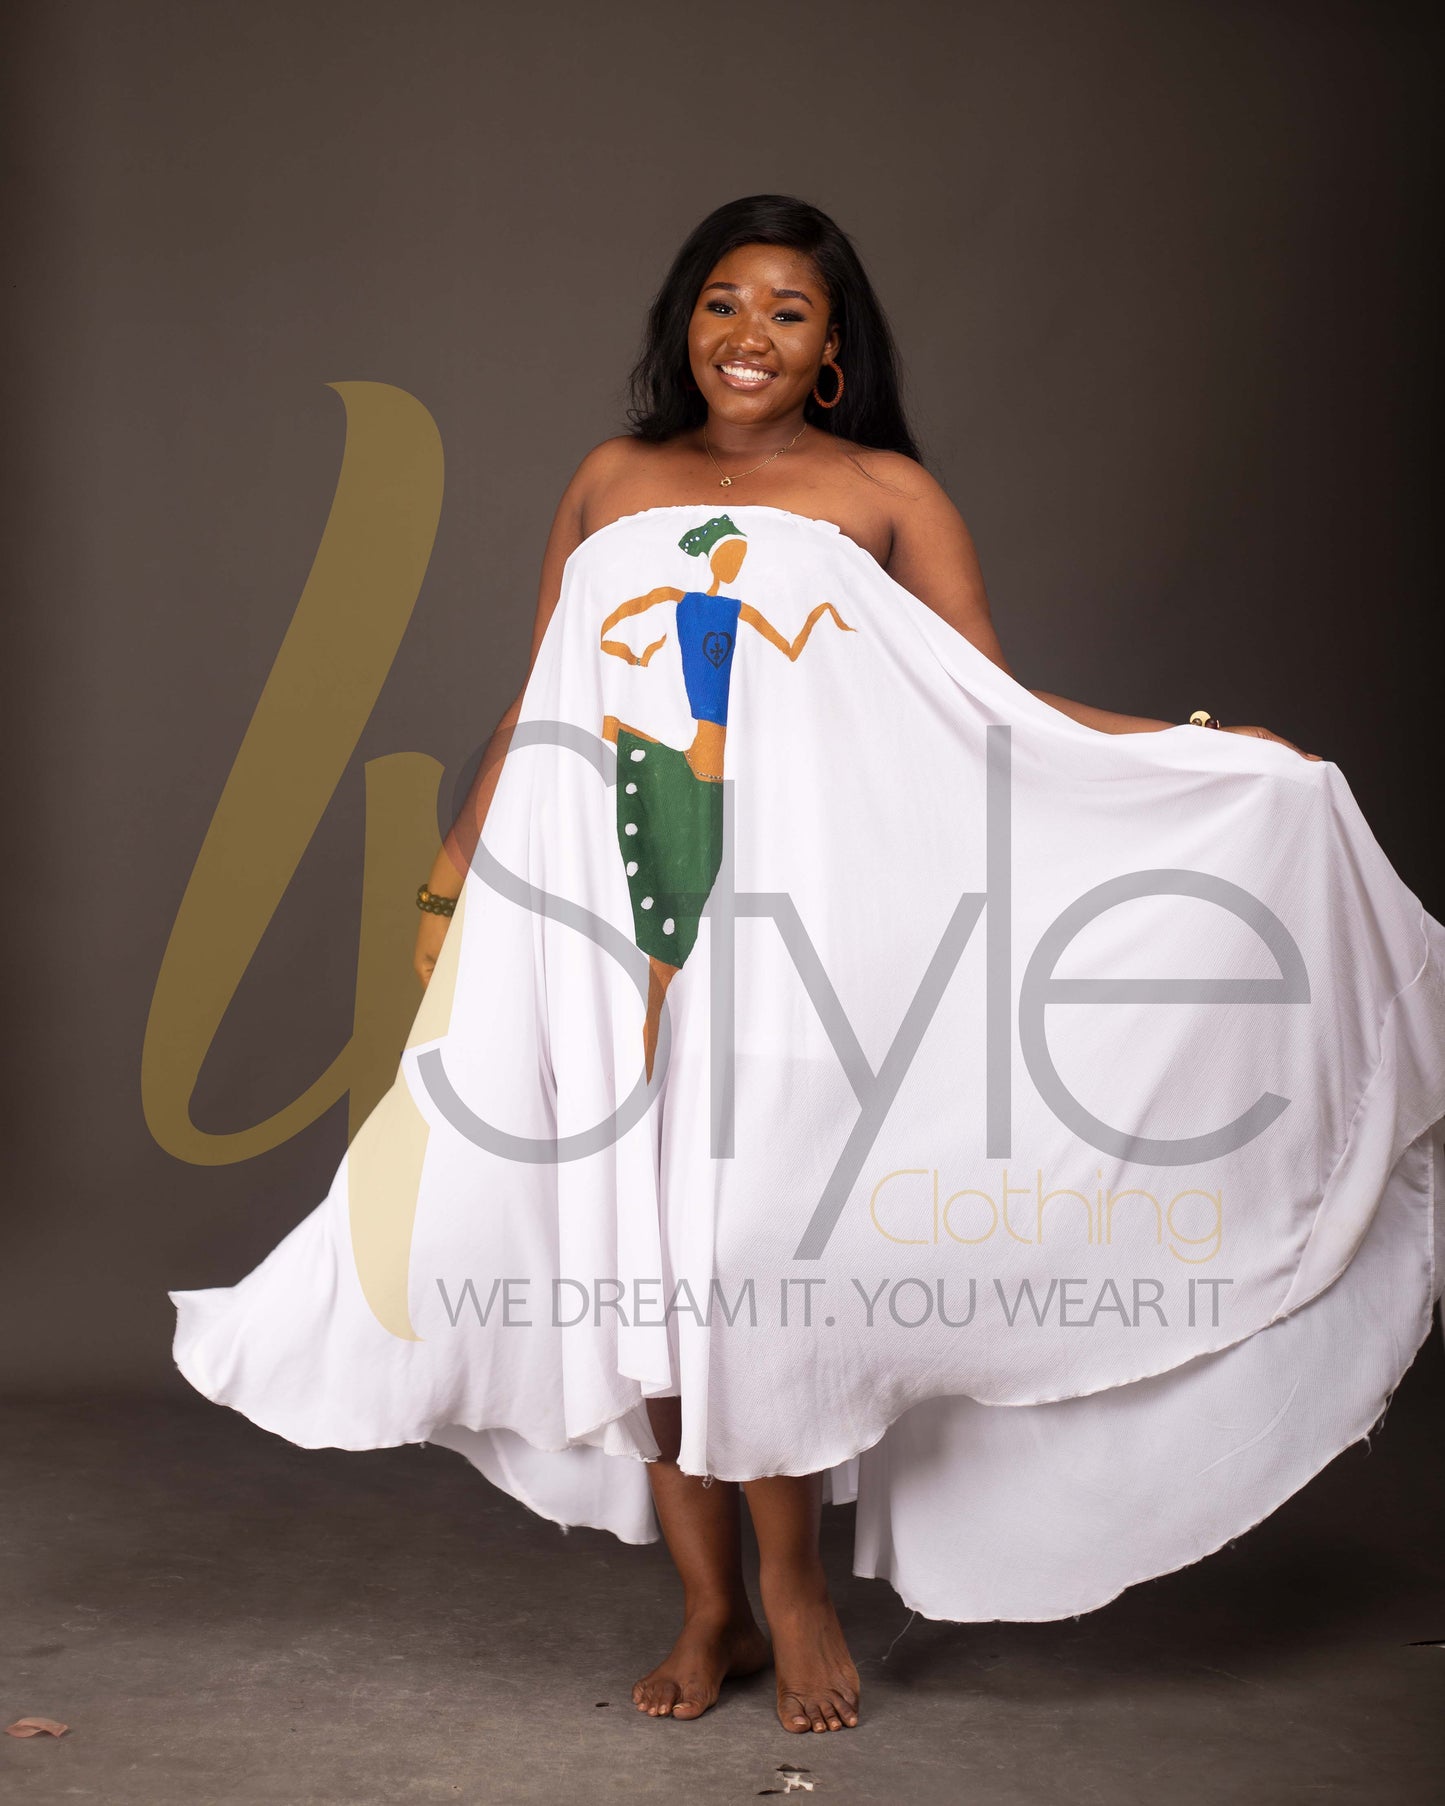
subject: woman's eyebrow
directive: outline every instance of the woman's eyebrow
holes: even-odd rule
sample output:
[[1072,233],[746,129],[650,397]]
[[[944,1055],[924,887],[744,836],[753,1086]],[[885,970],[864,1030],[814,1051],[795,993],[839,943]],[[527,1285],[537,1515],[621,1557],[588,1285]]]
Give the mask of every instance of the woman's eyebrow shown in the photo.
[[[803,291],[784,288],[774,288],[770,291],[774,298],[799,298],[813,306],[812,298]],[[723,289],[733,293],[739,293],[738,285],[722,281],[715,281],[706,285],[703,292],[713,289]]]

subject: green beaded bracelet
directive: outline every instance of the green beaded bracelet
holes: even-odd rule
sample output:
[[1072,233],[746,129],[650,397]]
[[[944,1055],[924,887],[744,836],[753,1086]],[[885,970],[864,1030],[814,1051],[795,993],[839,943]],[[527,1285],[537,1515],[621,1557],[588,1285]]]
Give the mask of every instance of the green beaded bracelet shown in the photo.
[[425,883],[419,887],[416,898],[417,906],[423,911],[450,918],[454,912],[457,899],[437,895],[431,892]]

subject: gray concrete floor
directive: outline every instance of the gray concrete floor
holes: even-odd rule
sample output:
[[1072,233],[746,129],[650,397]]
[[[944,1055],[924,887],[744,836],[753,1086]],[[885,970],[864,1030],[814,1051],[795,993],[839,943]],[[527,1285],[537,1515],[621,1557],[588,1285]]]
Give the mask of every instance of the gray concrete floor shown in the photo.
[[1396,1396],[1381,1430],[1232,1548],[1081,1619],[1046,1625],[914,1623],[886,1585],[849,1578],[850,1513],[829,1512],[828,1552],[864,1686],[864,1723],[854,1732],[791,1738],[775,1724],[767,1676],[731,1688],[715,1710],[693,1724],[648,1720],[629,1706],[629,1684],[670,1642],[676,1597],[665,1555],[582,1530],[564,1535],[500,1495],[446,1449],[306,1453],[187,1392],[155,1400],[10,1401],[0,1409],[4,1469],[2,1722],[37,1713],[70,1723],[64,1740],[0,1738],[0,1794],[14,1802],[162,1806],[399,1802],[746,1801],[783,1786],[780,1763],[806,1767],[814,1800],[921,1806],[934,1802],[1295,1806],[1296,1802],[1422,1803],[1445,1800],[1445,1648],[1411,1645],[1445,1637],[1445,1365],[1437,1332]]

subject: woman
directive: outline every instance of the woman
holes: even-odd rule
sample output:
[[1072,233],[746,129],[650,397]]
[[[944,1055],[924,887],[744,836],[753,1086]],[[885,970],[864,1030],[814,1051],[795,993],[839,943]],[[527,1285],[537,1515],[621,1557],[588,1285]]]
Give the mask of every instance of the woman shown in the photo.
[[[327,1198],[237,1287],[177,1293],[176,1363],[200,1390],[305,1447],[442,1442],[544,1517],[667,1544],[684,1586],[678,1640],[632,1692],[642,1713],[690,1720],[712,1706],[725,1679],[773,1663],[782,1729],[820,1734],[859,1723],[859,1681],[818,1558],[821,1502],[858,1499],[855,1572],[888,1578],[910,1607],[944,1620],[1072,1617],[1237,1537],[1371,1426],[1429,1327],[1443,1262],[1432,1253],[1445,1101],[1445,936],[1390,870],[1336,767],[1264,729],[1134,718],[1021,687],[1002,658],[968,528],[920,462],[900,406],[889,330],[848,239],[814,207],[761,195],[718,208],[686,241],[656,298],[636,379],[635,429],[592,450],[563,493],[546,549],[528,678],[493,737],[472,795],[422,889],[416,967],[426,989],[395,1083],[355,1136]],[[756,1530],[767,1637],[752,1615],[739,1561],[742,1498]]]
[[[754,196],[720,207],[696,228],[678,254],[653,306],[634,385],[640,404],[633,434],[603,442],[584,459],[561,498],[545,553],[532,652],[534,662],[558,597],[564,563],[591,533],[633,512],[673,503],[708,505],[743,488],[751,502],[832,520],[891,575],[1006,671],[1010,671],[994,629],[973,540],[955,505],[923,468],[900,403],[893,342],[884,315],[850,242],[824,213],[786,196]],[[738,1488],[682,1473],[676,1465],[680,1402],[655,1401],[651,1415],[664,1458],[648,1467],[658,1515],[684,1587],[684,1625],[672,1651],[633,1688],[635,1705],[650,1714],[694,1718],[711,1706],[726,1675],[752,1672],[767,1660],[767,1646],[748,1605],[739,1559]],[[859,1687],[818,1558],[819,1477],[759,1479],[744,1486],[759,1541],[761,1586],[776,1670],[779,1719],[787,1730],[836,1730],[858,1723]],[[427,879],[432,894],[454,898],[479,836],[508,736],[521,712],[520,691],[488,747],[482,784]],[[1080,723],[1110,734],[1154,732],[1174,725],[1033,692]],[[445,919],[424,913],[417,940],[417,972],[428,979],[446,931]],[[646,1030],[649,1077],[662,993],[677,965],[654,957]],[[721,763],[722,727],[709,736],[702,721],[690,753]],[[679,600],[677,591],[659,590],[617,612]],[[1279,741],[1266,727],[1228,726],[1224,731]]]

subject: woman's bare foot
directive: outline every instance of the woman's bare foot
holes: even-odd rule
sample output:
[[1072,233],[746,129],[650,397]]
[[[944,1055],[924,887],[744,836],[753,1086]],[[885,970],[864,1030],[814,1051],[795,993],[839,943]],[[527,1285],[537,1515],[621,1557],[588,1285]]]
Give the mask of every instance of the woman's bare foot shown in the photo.
[[860,1696],[859,1679],[819,1565],[815,1573],[792,1571],[782,1576],[762,1579],[764,1606],[772,1635],[777,1681],[777,1713],[784,1730],[795,1733],[834,1731],[858,1724]]
[[749,1614],[745,1619],[720,1619],[700,1614],[688,1617],[674,1646],[663,1662],[636,1683],[631,1694],[637,1709],[650,1715],[692,1720],[707,1710],[717,1699],[723,1679],[753,1674],[768,1665],[771,1658],[770,1642]]

